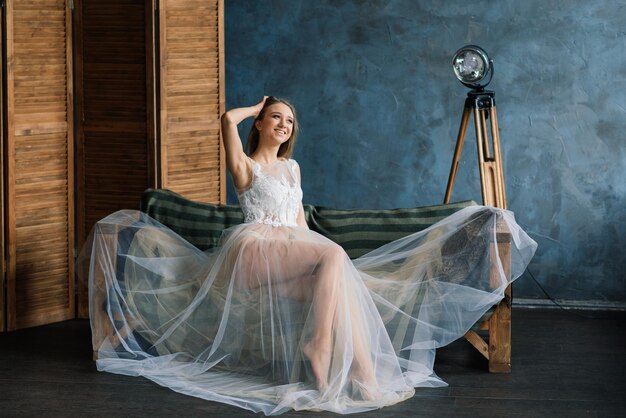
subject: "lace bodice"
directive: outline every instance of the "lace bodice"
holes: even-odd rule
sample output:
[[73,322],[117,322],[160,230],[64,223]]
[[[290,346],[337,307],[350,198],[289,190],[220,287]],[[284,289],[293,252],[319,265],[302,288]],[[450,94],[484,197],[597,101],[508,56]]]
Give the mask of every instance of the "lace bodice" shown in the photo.
[[252,159],[253,171],[253,180],[248,188],[237,192],[246,223],[261,223],[274,226],[296,226],[298,213],[300,208],[302,197],[302,192],[297,174],[297,162],[293,160],[279,160],[272,165],[263,166]]

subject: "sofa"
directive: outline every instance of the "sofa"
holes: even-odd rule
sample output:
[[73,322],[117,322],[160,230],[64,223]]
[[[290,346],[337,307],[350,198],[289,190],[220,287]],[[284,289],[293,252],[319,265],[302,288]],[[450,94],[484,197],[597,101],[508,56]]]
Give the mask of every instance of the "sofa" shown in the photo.
[[[304,204],[305,218],[310,229],[323,235],[343,247],[350,258],[355,259],[389,242],[427,228],[438,221],[467,206],[476,205],[474,201],[469,200],[455,203],[412,208],[392,209],[339,209]],[[210,204],[192,201],[172,191],[164,189],[148,189],[143,193],[140,203],[140,210],[168,227],[199,249],[205,251],[218,245],[223,230],[243,222],[243,214],[239,206]],[[510,290],[509,286],[504,300],[484,315],[464,337],[489,361],[489,371],[494,372],[510,372]],[[130,329],[116,329],[115,324],[104,324],[94,330],[94,348],[107,335],[114,335],[118,340],[133,331]],[[497,234],[499,255],[506,274],[509,270],[510,238],[505,231]],[[114,235],[120,231],[111,231]]]

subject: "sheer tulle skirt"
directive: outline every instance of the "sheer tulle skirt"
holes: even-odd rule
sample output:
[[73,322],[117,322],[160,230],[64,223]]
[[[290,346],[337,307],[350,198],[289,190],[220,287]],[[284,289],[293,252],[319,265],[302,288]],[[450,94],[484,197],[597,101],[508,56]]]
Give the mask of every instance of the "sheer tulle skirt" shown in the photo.
[[[492,306],[502,298],[505,287],[523,272],[537,246],[518,226],[510,212],[477,206],[462,210],[426,230],[388,244],[356,260],[350,260],[340,247],[319,234],[300,227],[277,227],[261,224],[243,224],[225,231],[219,247],[203,253],[162,224],[138,211],[119,211],[98,222],[82,254],[83,272],[89,282],[90,316],[98,370],[144,377],[178,392],[269,414],[305,409],[352,413],[391,405],[412,396],[414,388],[446,385],[433,372],[435,349],[460,337]],[[507,275],[499,259],[495,236],[503,231],[511,235],[511,273]]]

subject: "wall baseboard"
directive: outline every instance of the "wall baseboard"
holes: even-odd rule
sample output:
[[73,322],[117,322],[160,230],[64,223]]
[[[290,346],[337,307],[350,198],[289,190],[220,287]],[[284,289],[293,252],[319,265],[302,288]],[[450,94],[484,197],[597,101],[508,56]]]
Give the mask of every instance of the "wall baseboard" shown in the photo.
[[626,311],[626,302],[614,301],[586,300],[565,300],[555,299],[555,302],[548,299],[537,299],[513,298],[513,306],[516,307],[528,308],[555,309],[588,310],[617,311]]

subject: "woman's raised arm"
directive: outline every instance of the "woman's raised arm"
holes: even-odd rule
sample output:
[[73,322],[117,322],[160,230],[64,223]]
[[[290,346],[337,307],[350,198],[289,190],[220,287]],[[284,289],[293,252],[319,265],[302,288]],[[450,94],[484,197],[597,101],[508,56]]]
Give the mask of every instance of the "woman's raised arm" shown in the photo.
[[224,113],[221,117],[222,136],[226,155],[226,161],[227,167],[233,177],[233,181],[236,188],[245,188],[251,181],[250,176],[251,170],[248,168],[250,163],[244,151],[241,139],[238,132],[237,125],[244,120],[250,117],[256,117],[262,109],[267,96],[264,96],[263,100],[253,106],[232,109]]

